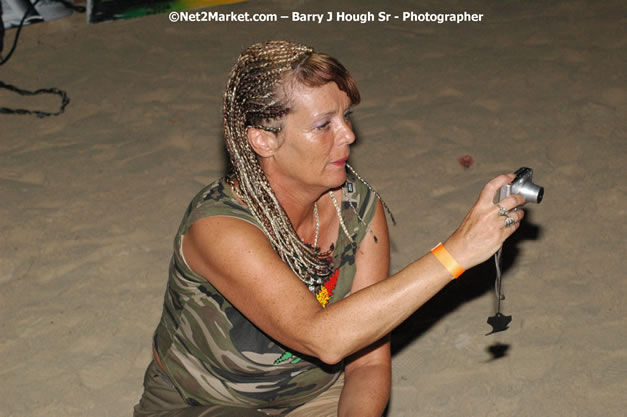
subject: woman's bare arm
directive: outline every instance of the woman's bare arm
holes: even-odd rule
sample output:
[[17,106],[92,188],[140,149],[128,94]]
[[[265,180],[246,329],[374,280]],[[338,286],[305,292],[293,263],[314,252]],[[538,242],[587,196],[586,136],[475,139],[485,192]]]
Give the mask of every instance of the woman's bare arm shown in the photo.
[[[184,237],[183,248],[186,259],[193,270],[205,277],[240,311],[257,326],[275,340],[299,352],[317,357],[328,363],[336,363],[382,338],[444,287],[452,279],[449,273],[430,252],[388,279],[363,289],[323,309],[304,285],[274,251],[263,233],[255,227],[241,220],[227,217],[210,217],[197,221]],[[463,267],[467,269],[489,258],[518,226],[503,229],[503,218],[498,216],[492,200],[496,190],[513,178],[503,175],[488,183],[475,204],[458,229],[444,244]],[[524,203],[521,195],[511,195],[500,203],[509,209]],[[511,214],[519,221],[524,213],[520,210]]]
[[[381,416],[389,400],[391,380],[391,358],[390,339],[388,334],[380,340],[349,357],[346,362],[344,387],[340,398],[338,412],[339,417],[349,416],[376,417]],[[385,216],[381,203],[379,202],[369,232],[361,243],[356,255],[356,263],[357,271],[354,279],[351,293],[355,294],[361,290],[384,280],[388,277],[390,261],[389,238]],[[371,236],[370,232],[377,236],[377,241]]]

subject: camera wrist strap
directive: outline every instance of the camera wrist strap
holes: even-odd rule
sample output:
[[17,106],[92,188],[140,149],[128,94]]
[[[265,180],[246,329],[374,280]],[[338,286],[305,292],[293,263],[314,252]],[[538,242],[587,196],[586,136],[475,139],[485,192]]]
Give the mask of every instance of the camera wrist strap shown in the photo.
[[501,247],[495,254],[494,256],[496,272],[495,285],[496,307],[496,314],[488,318],[487,323],[492,326],[492,331],[485,335],[507,330],[513,316],[506,316],[502,314],[500,310],[501,302],[505,297],[502,286],[502,282],[501,257],[503,248]]
[[496,307],[496,312],[500,314],[500,308],[501,300],[505,300],[505,296],[502,287],[502,277],[501,266],[502,252],[503,248],[501,247],[495,254],[494,256],[496,273],[495,284]]

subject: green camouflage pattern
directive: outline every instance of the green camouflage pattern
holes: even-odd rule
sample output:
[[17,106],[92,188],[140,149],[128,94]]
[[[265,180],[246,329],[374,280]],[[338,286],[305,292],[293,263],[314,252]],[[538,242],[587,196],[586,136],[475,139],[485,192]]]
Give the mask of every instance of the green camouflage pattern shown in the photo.
[[[331,367],[314,358],[293,351],[270,338],[247,319],[203,277],[195,273],[187,266],[182,254],[182,239],[189,227],[199,219],[211,216],[227,216],[241,219],[259,227],[249,211],[235,198],[229,185],[222,179],[207,186],[194,197],[183,218],[174,242],[174,254],[171,261],[162,317],[154,335],[154,345],[168,376],[185,401],[191,405],[216,406],[216,414],[222,406],[225,413],[237,406],[238,415],[265,415],[281,414],[307,402],[329,388],[337,379],[343,364]],[[356,211],[367,225],[372,221],[376,207],[377,199],[367,186],[349,173],[342,190],[342,216],[353,239],[352,243],[340,229],[333,254],[334,264],[339,270],[336,286],[328,302],[332,303],[349,295],[356,269],[355,260],[356,249],[367,232],[367,227],[358,220]],[[277,298],[282,298],[289,302],[289,294],[277,294]],[[272,285],[272,277],[267,278],[268,285]]]

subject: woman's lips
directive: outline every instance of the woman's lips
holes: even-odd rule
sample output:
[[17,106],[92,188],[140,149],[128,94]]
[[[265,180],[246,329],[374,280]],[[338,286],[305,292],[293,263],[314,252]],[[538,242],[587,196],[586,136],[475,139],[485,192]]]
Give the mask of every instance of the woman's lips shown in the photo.
[[345,158],[331,162],[331,164],[336,166],[341,167],[345,165],[348,158],[349,157],[345,157]]

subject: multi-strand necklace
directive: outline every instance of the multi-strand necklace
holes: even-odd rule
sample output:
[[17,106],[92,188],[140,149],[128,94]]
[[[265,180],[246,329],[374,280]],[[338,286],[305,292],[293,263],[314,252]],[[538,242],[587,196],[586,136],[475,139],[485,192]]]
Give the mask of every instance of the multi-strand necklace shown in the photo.
[[[329,195],[332,202],[336,210],[340,225],[345,235],[346,235],[350,242],[352,242],[352,238],[346,226],[341,213],[341,209],[333,192],[329,190]],[[318,209],[317,202],[314,202],[314,214],[315,234],[313,246],[314,250],[318,247],[318,243],[320,227],[320,222]]]

